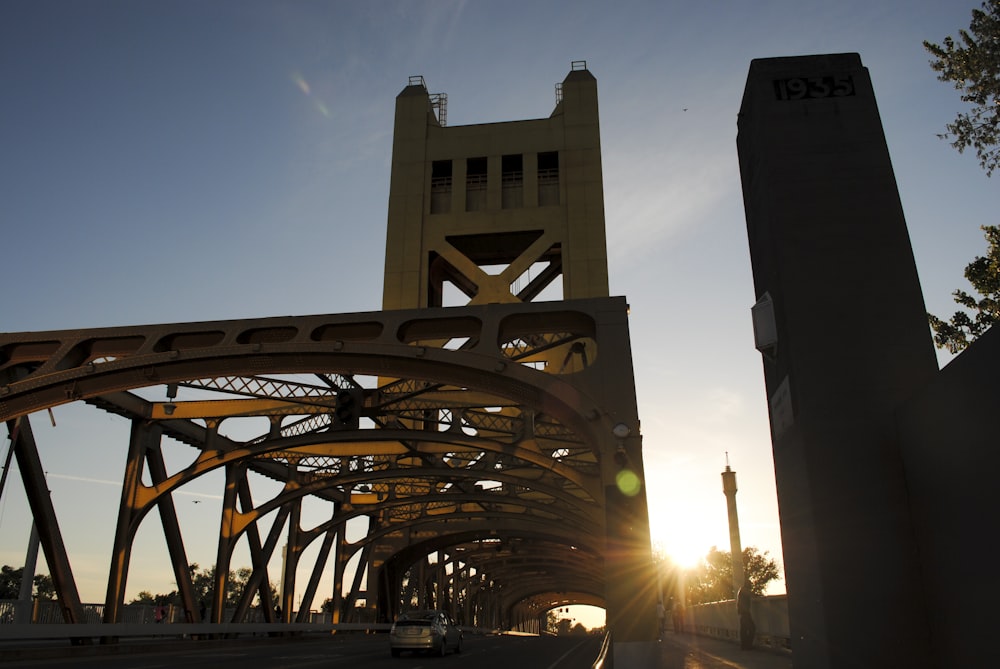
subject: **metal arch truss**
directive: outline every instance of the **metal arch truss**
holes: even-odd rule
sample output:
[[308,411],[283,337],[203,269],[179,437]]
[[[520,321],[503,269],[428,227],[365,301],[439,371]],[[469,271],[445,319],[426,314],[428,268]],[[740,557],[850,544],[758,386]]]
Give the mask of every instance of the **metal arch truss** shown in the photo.
[[[642,479],[642,460],[625,302],[622,298],[595,299],[29,333],[0,334],[0,419],[6,421],[43,548],[68,622],[83,621],[83,610],[42,475],[41,457],[28,421],[29,414],[69,402],[80,402],[130,418],[132,427],[104,610],[105,622],[120,621],[133,539],[148,511],[158,509],[187,620],[200,620],[172,495],[196,478],[215,469],[225,473],[211,622],[223,623],[225,583],[235,545],[247,541],[254,570],[231,621],[240,623],[257,595],[267,616],[273,612],[267,566],[280,539],[287,541],[281,611],[291,621],[300,557],[315,541],[320,546],[296,614],[304,622],[327,564],[333,559],[333,622],[389,621],[402,609],[417,605],[447,608],[464,624],[538,629],[553,607],[577,602],[607,607],[610,622],[635,604],[635,588],[648,587],[649,538],[644,489],[635,497],[618,494],[615,479],[626,468]],[[191,465],[168,473],[160,445],[165,435],[196,449]],[[310,528],[301,527],[302,502],[310,496],[333,504],[330,520]],[[347,388],[361,397],[357,424],[343,424],[336,419],[337,394]],[[277,480],[281,490],[270,499],[252,499],[248,473]],[[270,428],[241,440],[225,436],[263,415]],[[357,518],[367,521],[365,537],[349,541],[344,528]],[[133,391],[164,385],[166,401],[150,401]],[[360,556],[349,587],[347,565]]]

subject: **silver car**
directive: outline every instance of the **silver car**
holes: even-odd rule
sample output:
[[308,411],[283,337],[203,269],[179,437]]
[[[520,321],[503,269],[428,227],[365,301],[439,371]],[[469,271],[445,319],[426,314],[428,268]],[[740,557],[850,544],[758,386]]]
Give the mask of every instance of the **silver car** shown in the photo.
[[462,632],[446,612],[435,610],[423,610],[401,614],[391,628],[389,636],[392,657],[398,657],[403,650],[430,652],[443,657],[451,648],[458,654],[462,649]]

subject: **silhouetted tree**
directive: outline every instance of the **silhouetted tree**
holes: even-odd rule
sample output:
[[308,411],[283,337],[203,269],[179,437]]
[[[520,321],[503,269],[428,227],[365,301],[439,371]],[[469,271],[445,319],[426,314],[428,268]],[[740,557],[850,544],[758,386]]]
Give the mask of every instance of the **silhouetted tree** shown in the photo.
[[982,226],[988,243],[988,251],[986,257],[977,257],[965,269],[964,276],[981,296],[980,300],[959,289],[953,292],[954,301],[974,313],[973,317],[963,311],[957,311],[947,323],[928,312],[928,319],[933,330],[935,344],[940,348],[947,349],[952,353],[959,353],[1000,319],[1000,226]]
[[[188,566],[191,573],[193,591],[196,603],[203,602],[209,605],[214,601],[215,575],[215,566],[201,570],[196,562]],[[248,567],[243,567],[229,573],[226,586],[225,607],[237,607],[240,598],[252,574],[252,569]],[[180,596],[176,589],[168,593],[152,595],[149,591],[142,591],[134,599],[128,602],[133,604],[178,605],[182,604]],[[269,584],[273,601],[278,601],[278,595],[276,589]]]
[[152,605],[156,604],[156,596],[146,590],[139,592],[128,604],[135,604]]
[[546,615],[546,623],[545,627],[546,631],[554,634],[558,632],[559,626],[559,620],[555,612],[550,610]]
[[959,30],[959,41],[948,35],[941,45],[924,40],[923,45],[935,57],[930,62],[931,68],[939,73],[938,77],[941,81],[950,82],[962,92],[961,99],[973,106],[968,112],[959,113],[954,121],[946,126],[947,132],[938,136],[951,141],[952,146],[961,152],[970,147],[975,149],[981,165],[989,176],[1000,164],[1000,52],[1000,0],[984,0],[981,9],[973,10],[969,30]]
[[[5,564],[0,570],[0,599],[15,599],[19,597],[24,567],[15,569]],[[33,578],[33,589],[32,596],[39,599],[50,600],[56,596],[53,582],[50,576],[46,574],[36,574]]]
[[[734,590],[731,553],[727,551],[719,551],[714,545],[700,564],[687,571],[685,589],[688,604],[693,604],[734,599]],[[755,595],[762,595],[770,582],[780,579],[779,567],[776,561],[770,557],[767,551],[760,553],[757,548],[751,546],[743,549],[743,562],[744,574],[749,578],[751,591]]]

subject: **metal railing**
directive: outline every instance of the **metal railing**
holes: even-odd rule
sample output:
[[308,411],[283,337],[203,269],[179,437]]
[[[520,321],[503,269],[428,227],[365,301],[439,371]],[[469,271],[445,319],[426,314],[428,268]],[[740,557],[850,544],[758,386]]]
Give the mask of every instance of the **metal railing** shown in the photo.
[[592,669],[613,669],[613,657],[610,652],[612,641],[612,634],[609,629],[605,634],[598,657],[592,665]]

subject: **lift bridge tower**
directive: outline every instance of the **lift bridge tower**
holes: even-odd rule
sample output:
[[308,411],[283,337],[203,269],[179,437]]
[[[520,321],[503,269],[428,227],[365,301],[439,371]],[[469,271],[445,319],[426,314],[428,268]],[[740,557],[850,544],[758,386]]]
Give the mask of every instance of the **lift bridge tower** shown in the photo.
[[[577,61],[556,91],[556,107],[548,118],[447,127],[447,95],[429,92],[422,77],[413,77],[397,98],[388,216],[383,309],[413,309],[460,305],[487,305],[565,300],[567,307],[583,299],[599,305],[600,318],[616,320],[618,342],[602,341],[600,352],[594,339],[567,334],[546,314],[524,317],[532,332],[507,343],[513,357],[534,368],[570,380],[591,373],[593,365],[607,355],[624,355],[614,369],[604,366],[602,403],[621,400],[616,416],[634,416],[636,409],[626,323],[627,305],[609,298],[597,86],[584,61]],[[554,442],[546,453],[554,460],[586,469],[591,462],[601,470],[604,510],[596,524],[604,524],[607,541],[601,555],[589,558],[604,562],[604,601],[622,660],[642,662],[634,652],[622,655],[630,645],[655,640],[655,632],[640,620],[654,621],[655,593],[642,581],[649,550],[648,524],[637,421],[613,421],[612,441],[587,454],[572,455]],[[544,408],[515,404],[504,407],[502,413],[520,418],[526,426],[545,418]],[[553,545],[546,548],[559,552],[567,548]]]
[[[429,93],[421,77],[413,77],[397,98],[388,215],[383,311],[28,333],[0,333],[0,420],[6,422],[26,495],[67,624],[87,620],[43,472],[45,449],[31,430],[29,414],[76,401],[132,421],[102,617],[105,623],[121,622],[134,538],[151,511],[158,511],[185,621],[242,624],[258,594],[266,618],[276,616],[269,583],[281,582],[280,607],[283,622],[305,622],[329,563],[333,570],[332,622],[387,622],[412,606],[447,609],[463,626],[540,631],[549,610],[580,603],[605,607],[618,667],[656,666],[656,601],[626,299],[609,296],[596,79],[579,61],[558,88],[555,110],[545,119],[448,127],[445,95]],[[192,587],[185,536],[172,495],[211,471],[225,472],[213,599],[204,615]],[[224,596],[234,548],[245,541],[254,565],[238,606],[227,611]],[[333,511],[328,520],[308,527],[302,503],[317,499]],[[195,449],[188,465],[172,471],[164,449]],[[250,483],[269,478],[268,498]],[[361,522],[368,528],[362,538],[347,530]],[[304,587],[295,578],[305,569],[310,575]],[[280,560],[279,578],[267,569]]]

